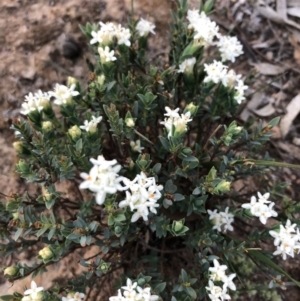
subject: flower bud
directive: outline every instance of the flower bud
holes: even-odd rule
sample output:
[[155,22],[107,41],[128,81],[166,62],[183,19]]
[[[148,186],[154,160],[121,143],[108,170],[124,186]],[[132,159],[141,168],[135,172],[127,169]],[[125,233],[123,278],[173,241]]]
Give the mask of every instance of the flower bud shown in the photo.
[[173,228],[175,232],[179,232],[183,227],[183,225],[182,221],[175,221],[174,226],[173,224],[174,228]]
[[35,298],[32,300],[36,301],[40,301],[43,300],[44,295],[43,292],[39,291],[41,292],[35,293]]
[[50,121],[46,121],[42,122],[42,129],[44,132],[48,132],[52,131],[54,127],[53,128],[53,123]]
[[127,118],[125,121],[126,126],[132,128],[130,127],[134,127],[135,126],[135,122],[134,122],[133,118]]
[[78,80],[74,78],[69,76],[67,80],[67,86],[70,87],[74,84],[76,85],[78,81],[76,81]]
[[32,301],[32,299],[30,295],[26,296],[25,296],[20,300],[23,301]]
[[81,132],[80,128],[76,125],[75,125],[69,129],[68,132],[68,133],[72,139],[72,140],[76,141],[77,140],[81,137]]
[[196,114],[199,107],[199,106],[194,105],[194,103],[190,103],[185,107],[184,112],[185,113],[190,112],[191,117],[195,116],[195,114]]
[[100,86],[104,86],[103,85],[105,81],[105,75],[101,74],[103,75],[101,75],[97,77],[97,81]]
[[230,182],[223,180],[218,184],[217,184],[215,188],[214,187],[214,192],[218,194],[223,194],[230,191],[231,182]]
[[17,141],[13,143],[13,146],[16,152],[18,153],[22,153],[23,151],[23,143],[19,141]]
[[4,269],[4,275],[13,276],[17,275],[17,274],[19,270],[17,267],[11,266]]
[[20,216],[19,212],[16,212],[12,213],[12,215],[14,220],[18,220],[19,218],[19,214]]
[[48,247],[46,247],[41,250],[39,252],[40,257],[44,260],[51,259],[53,257],[53,253],[51,249]]

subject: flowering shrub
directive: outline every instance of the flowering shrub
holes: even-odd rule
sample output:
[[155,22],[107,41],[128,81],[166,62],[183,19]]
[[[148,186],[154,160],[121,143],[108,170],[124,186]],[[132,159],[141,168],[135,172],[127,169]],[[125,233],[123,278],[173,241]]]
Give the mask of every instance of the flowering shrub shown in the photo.
[[[243,278],[246,263],[253,262],[264,271],[262,281],[270,282],[274,288],[284,284],[277,276],[285,276],[295,284],[300,285],[273,261],[273,257],[279,255],[284,259],[300,251],[300,233],[293,214],[299,211],[299,207],[290,202],[285,204],[275,203],[283,186],[266,180],[259,188],[262,193],[247,189],[237,190],[237,181],[247,178],[266,179],[270,167],[293,166],[271,160],[268,153],[263,154],[263,146],[271,136],[271,129],[279,122],[278,117],[263,126],[261,122],[243,125],[235,121],[235,116],[246,97],[244,93],[247,88],[241,76],[224,64],[227,60],[233,62],[242,52],[242,46],[236,37],[223,36],[215,22],[211,21],[208,15],[212,7],[212,1],[207,2],[197,10],[189,10],[186,1],[178,0],[171,27],[171,46],[168,64],[149,62],[146,55],[148,37],[155,32],[155,25],[146,20],[131,18],[127,27],[110,23],[81,27],[95,53],[95,62],[90,64],[92,75],[85,90],[75,78],[69,78],[67,85],[55,84],[53,91],[31,93],[25,97],[21,110],[22,118],[15,120],[12,127],[16,136],[15,148],[19,157],[16,169],[22,178],[41,187],[40,195],[16,194],[6,197],[0,206],[2,229],[1,255],[25,252],[33,245],[37,255],[35,264],[28,266],[21,262],[4,268],[4,274],[10,282],[46,271],[46,267],[81,249],[84,259],[79,262],[85,272],[45,290],[32,281],[31,287],[23,292],[2,296],[2,300],[88,300],[91,290],[102,291],[102,286],[109,288],[111,295],[101,296],[111,301],[130,300],[229,300],[234,292],[246,288]],[[69,182],[77,196],[69,199],[57,186],[58,182]],[[93,256],[85,257],[83,252],[90,246],[95,246],[97,250]],[[277,251],[265,244],[273,241]],[[206,56],[208,47],[215,55]],[[249,276],[254,269],[253,264],[247,271]],[[255,232],[249,218],[257,225]]]

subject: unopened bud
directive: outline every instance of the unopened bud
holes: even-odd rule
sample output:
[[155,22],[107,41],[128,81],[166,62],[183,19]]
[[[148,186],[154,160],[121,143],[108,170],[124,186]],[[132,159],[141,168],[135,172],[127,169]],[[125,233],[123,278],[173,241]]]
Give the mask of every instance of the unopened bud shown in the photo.
[[22,153],[23,149],[23,143],[19,141],[17,141],[13,143],[13,146],[16,152],[18,153]]
[[81,135],[81,131],[79,127],[76,125],[75,125],[69,129],[68,132],[71,138],[75,141],[79,139]]
[[67,80],[67,86],[70,87],[75,84],[76,85],[78,81],[76,81],[78,80],[74,78],[69,76]]
[[48,247],[47,247],[43,248],[43,249],[39,251],[39,254],[43,260],[49,259],[53,257],[53,253],[51,249]]
[[196,114],[199,107],[199,106],[194,105],[194,103],[190,103],[185,107],[184,112],[184,113],[189,112],[190,112],[191,116],[192,117],[196,115],[194,114]]
[[53,130],[53,123],[50,121],[46,121],[42,122],[42,130],[45,132],[49,132]]
[[13,276],[15,276],[18,272],[19,271],[17,267],[11,266],[4,269],[4,275]]
[[125,121],[127,127],[134,127],[135,126],[135,122],[134,122],[133,118],[127,118]]
[[97,77],[97,81],[100,86],[104,86],[103,85],[105,81],[105,75],[101,74],[103,75],[101,75]]

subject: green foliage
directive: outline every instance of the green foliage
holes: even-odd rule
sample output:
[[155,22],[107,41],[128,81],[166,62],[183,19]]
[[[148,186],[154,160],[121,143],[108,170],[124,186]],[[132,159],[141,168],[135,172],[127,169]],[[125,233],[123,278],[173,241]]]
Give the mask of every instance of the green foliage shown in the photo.
[[[239,107],[234,87],[205,80],[207,72],[203,64],[205,53],[201,39],[194,39],[195,29],[189,27],[186,19],[188,4],[186,0],[177,0],[177,11],[172,12],[171,45],[168,64],[163,65],[155,60],[149,61],[147,55],[147,35],[139,35],[134,15],[129,19],[128,30],[130,37],[126,45],[116,35],[104,42],[91,44],[96,58],[89,64],[92,74],[87,86],[69,77],[68,85],[55,88],[64,92],[51,91],[46,106],[36,107],[27,99],[26,106],[32,105],[31,109],[12,125],[17,140],[14,145],[19,158],[16,168],[17,173],[28,182],[37,184],[40,188],[38,195],[20,194],[4,196],[0,208],[0,233],[1,237],[0,252],[2,256],[25,252],[32,248],[37,251],[36,262],[30,266],[20,263],[4,269],[5,277],[12,282],[28,276],[46,272],[46,267],[90,246],[97,247],[97,252],[89,258],[83,256],[80,262],[84,272],[53,286],[43,293],[42,300],[61,300],[61,296],[90,289],[105,286],[121,289],[128,277],[142,289],[167,300],[207,300],[210,293],[208,286],[212,279],[221,287],[225,279],[213,279],[211,269],[216,260],[224,262],[230,271],[237,274],[235,283],[239,290],[244,289],[242,274],[235,263],[237,257],[256,263],[263,272],[263,282],[282,274],[299,287],[299,282],[290,276],[273,261],[271,253],[260,251],[261,241],[270,239],[269,231],[247,224],[247,219],[254,217],[249,209],[245,210],[240,205],[249,201],[256,192],[251,186],[244,190],[235,190],[240,179],[256,180],[267,179],[269,170],[275,167],[295,167],[274,161],[263,148],[272,135],[271,129],[278,124],[280,118],[274,118],[265,127],[261,121],[255,121],[251,124],[242,124],[234,119]],[[284,198],[282,212],[275,218],[280,222],[293,219],[293,214],[300,212],[300,207],[292,200]],[[269,180],[259,188],[278,199],[283,197],[286,184],[273,185]],[[89,40],[94,39],[99,26],[89,24],[79,27]],[[189,71],[179,72],[180,66],[188,59],[195,59],[195,64]],[[210,0],[200,4],[200,11],[210,14],[214,1]],[[22,301],[23,295],[16,293],[9,296],[1,296],[2,300]],[[69,185],[72,194],[66,193],[59,182]],[[105,45],[110,49],[104,58]],[[228,220],[220,223],[223,215]],[[234,230],[230,228],[234,218]],[[89,189],[83,194],[80,189]],[[115,276],[115,285],[110,281]],[[104,177],[98,176],[107,171]]]

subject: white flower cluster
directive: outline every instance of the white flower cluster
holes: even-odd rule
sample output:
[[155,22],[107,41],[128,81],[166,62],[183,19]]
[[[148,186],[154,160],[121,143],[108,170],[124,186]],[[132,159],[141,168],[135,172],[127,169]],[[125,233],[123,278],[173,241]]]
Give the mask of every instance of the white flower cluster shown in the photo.
[[198,43],[204,46],[208,46],[211,45],[215,36],[218,36],[218,27],[215,22],[211,21],[206,15],[203,11],[200,15],[197,10],[188,10],[187,17],[188,20],[190,24],[188,26],[189,29],[194,29],[195,33],[194,38],[197,42]]
[[62,301],[80,301],[84,300],[85,296],[85,294],[77,292],[75,293],[70,293],[66,296],[68,297],[62,297]]
[[[210,267],[209,270],[211,272],[210,276],[209,285],[205,290],[209,291],[209,296],[212,301],[222,301],[231,299],[231,298],[227,292],[229,287],[230,290],[236,290],[236,287],[232,279],[236,277],[236,274],[231,274],[227,276],[224,271],[228,268],[227,267],[226,265],[220,265],[218,261],[215,259],[213,260],[214,266],[215,267]],[[221,287],[214,284],[214,281],[219,282],[223,282],[223,286]]]
[[219,210],[215,209],[214,211],[208,210],[207,211],[209,215],[209,219],[213,221],[212,222],[214,225],[212,229],[216,229],[217,231],[221,232],[223,227],[223,231],[226,232],[227,230],[232,231],[233,231],[233,226],[231,225],[234,221],[234,215],[228,212],[229,211],[229,207],[226,207],[225,211],[223,212],[216,212]]
[[98,47],[98,51],[100,58],[101,63],[103,64],[108,63],[117,59],[114,55],[114,50],[109,50],[111,49],[107,46],[103,47]]
[[251,197],[251,201],[252,202],[243,204],[242,207],[250,210],[252,215],[258,217],[261,223],[266,224],[268,218],[271,217],[275,217],[278,215],[276,211],[273,210],[273,206],[276,204],[274,202],[268,201],[269,196],[270,198],[270,193],[266,193],[263,195],[259,192],[256,194],[258,195],[258,199],[254,196]]
[[144,148],[145,147],[141,147],[141,141],[139,140],[135,141],[130,141],[130,145],[132,150],[136,152],[142,153],[142,151]]
[[244,95],[244,91],[248,88],[241,79],[241,75],[237,75],[232,69],[228,71],[228,67],[226,65],[222,64],[222,62],[214,60],[213,63],[209,64],[204,64],[204,69],[207,74],[208,75],[204,78],[204,82],[213,82],[216,84],[221,83],[226,87],[232,88],[236,91],[235,94],[234,98],[239,104],[245,99]]
[[36,111],[36,110],[40,112],[45,108],[51,104],[49,104],[50,100],[50,96],[49,93],[43,93],[40,89],[39,91],[33,94],[31,93],[25,96],[25,100],[22,104],[21,107],[22,105],[23,110],[20,111],[21,114],[26,115],[30,113],[31,112]]
[[300,233],[299,228],[295,229],[297,225],[295,224],[291,224],[291,220],[287,220],[286,224],[285,226],[281,225],[280,226],[279,232],[275,231],[269,231],[270,235],[275,238],[274,243],[274,244],[277,248],[277,250],[272,254],[275,255],[281,255],[284,260],[286,260],[287,256],[288,255],[294,258],[294,254],[297,249],[298,251],[298,255],[300,251]]
[[80,175],[85,181],[80,184],[80,189],[88,189],[96,193],[96,201],[99,205],[103,204],[105,200],[106,194],[113,194],[124,189],[120,183],[124,178],[117,173],[121,170],[121,167],[116,160],[107,160],[102,156],[98,156],[97,160],[91,158],[90,160],[94,166],[90,170],[89,174],[85,173],[81,173]]
[[89,121],[87,120],[84,121],[84,125],[80,126],[80,128],[86,131],[91,133],[95,133],[96,132],[98,123],[100,123],[102,119],[102,116],[98,117],[92,116],[92,120]]
[[42,291],[45,289],[42,287],[37,287],[37,283],[36,285],[35,281],[31,281],[31,288],[24,291],[24,297],[20,300],[23,301],[40,301],[43,299],[43,295]]
[[132,282],[128,277],[126,285],[122,287],[123,293],[120,288],[118,291],[118,296],[113,296],[109,298],[109,301],[127,301],[125,300],[132,301],[155,301],[159,299],[159,296],[155,295],[151,295],[151,289],[150,287],[142,288],[138,286],[137,282],[132,283]]
[[187,59],[182,62],[179,66],[179,70],[177,72],[179,73],[192,74],[194,66],[196,62],[196,58],[194,57]]
[[126,199],[119,203],[119,207],[122,208],[129,206],[132,212],[135,210],[137,211],[132,215],[131,222],[136,222],[141,216],[144,221],[148,221],[148,216],[150,212],[156,214],[157,212],[156,208],[160,206],[157,202],[161,197],[160,191],[164,188],[160,185],[156,185],[155,177],[148,177],[142,172],[136,176],[135,179],[131,181],[127,178],[123,178],[123,181],[126,187],[130,192],[127,189],[126,194]]
[[164,119],[164,121],[160,122],[160,123],[164,125],[168,132],[168,137],[178,136],[181,135],[187,131],[187,123],[193,120],[189,117],[191,117],[191,113],[189,111],[185,113],[180,116],[178,112],[179,108],[172,110],[168,107],[165,107],[166,113],[163,115],[169,117]]
[[53,91],[48,92],[50,96],[55,98],[54,103],[58,105],[63,105],[69,103],[72,99],[73,96],[78,96],[80,92],[76,91],[75,90],[76,86],[77,85],[73,84],[69,87],[63,85],[57,84],[56,84]]
[[222,61],[225,61],[229,60],[235,63],[235,58],[239,56],[243,53],[242,46],[236,37],[223,36],[219,33],[219,29],[215,22],[211,21],[203,11],[199,14],[198,10],[189,10],[187,14],[187,18],[189,22],[188,28],[195,30],[194,38],[200,45],[207,46],[214,44],[213,41],[216,36],[219,40],[216,44],[221,54]]
[[50,106],[50,101],[51,97],[55,97],[54,103],[57,105],[61,105],[69,103],[72,100],[73,96],[78,96],[80,92],[75,91],[76,85],[74,84],[69,87],[58,84],[54,85],[54,91],[44,92],[40,90],[34,94],[30,93],[24,97],[25,99],[21,106],[24,109],[19,112],[22,114],[27,115],[31,112],[36,111],[40,112]]
[[97,43],[103,47],[103,46],[107,46],[111,44],[112,43],[114,38],[116,38],[118,42],[119,45],[123,44],[129,47],[131,45],[130,38],[131,37],[130,30],[121,26],[120,23],[117,27],[114,23],[110,22],[106,23],[100,22],[100,28],[97,32],[93,31],[91,33],[92,37],[93,37],[90,42],[91,44],[95,44]]
[[219,40],[216,45],[217,45],[221,54],[221,57],[222,61],[228,61],[235,62],[235,58],[243,54],[242,46],[240,42],[238,41],[237,37],[221,36],[219,36]]
[[141,18],[138,22],[136,26],[136,29],[140,37],[145,36],[146,36],[151,32],[153,34],[155,34],[154,29],[155,29],[155,25],[149,21],[145,20],[146,19]]

